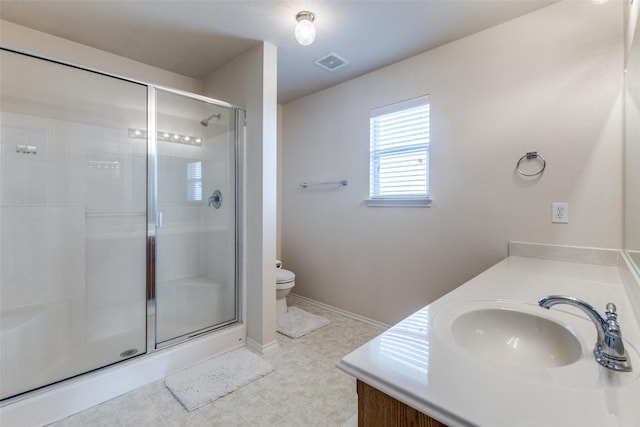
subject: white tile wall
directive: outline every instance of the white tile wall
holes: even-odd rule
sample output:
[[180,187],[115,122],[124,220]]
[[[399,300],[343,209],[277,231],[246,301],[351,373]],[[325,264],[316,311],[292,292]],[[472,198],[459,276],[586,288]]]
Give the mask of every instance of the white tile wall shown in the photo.
[[[119,352],[125,350],[116,341],[111,352],[91,350],[93,343],[137,329],[137,347],[144,348],[146,313],[145,294],[146,272],[146,141],[127,139],[127,129],[117,129],[2,111],[0,137],[0,272],[2,321],[0,327],[2,394],[17,392],[119,360]],[[17,144],[36,146],[36,155],[16,152]]]

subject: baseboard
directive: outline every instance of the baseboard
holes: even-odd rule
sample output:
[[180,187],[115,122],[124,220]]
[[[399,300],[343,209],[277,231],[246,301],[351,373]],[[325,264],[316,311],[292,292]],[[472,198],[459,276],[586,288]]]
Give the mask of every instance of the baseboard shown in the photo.
[[266,353],[276,349],[280,346],[276,340],[263,345],[249,338],[246,338],[246,344],[248,348],[260,354]]
[[344,310],[327,304],[319,302],[315,300],[292,293],[287,296],[296,299],[297,299],[324,309],[331,311],[349,318],[363,322],[376,327],[384,329],[387,329],[391,326],[381,322]]

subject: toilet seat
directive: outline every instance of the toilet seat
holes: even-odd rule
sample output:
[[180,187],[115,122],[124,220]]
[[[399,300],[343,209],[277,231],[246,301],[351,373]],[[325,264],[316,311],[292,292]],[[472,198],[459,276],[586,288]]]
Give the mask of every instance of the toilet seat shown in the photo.
[[291,271],[283,269],[282,270],[281,266],[276,268],[276,314],[282,314],[288,311],[286,298],[290,291],[295,285],[295,274]]
[[276,269],[276,284],[279,285],[290,283],[295,281],[295,274],[292,272],[288,270],[282,269]]

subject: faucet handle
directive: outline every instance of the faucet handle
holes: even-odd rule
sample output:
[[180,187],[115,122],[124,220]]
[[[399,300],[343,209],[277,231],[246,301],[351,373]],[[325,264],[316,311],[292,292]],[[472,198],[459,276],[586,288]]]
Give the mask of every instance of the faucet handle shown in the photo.
[[617,320],[617,313],[615,303],[607,303],[606,310],[607,322],[604,337],[600,345],[596,345],[594,352],[597,361],[605,366],[615,370],[626,371],[631,371],[631,362],[623,344],[621,328]]
[[597,329],[597,341],[594,350],[594,355],[598,363],[612,370],[619,371],[628,372],[632,370],[630,359],[624,347],[620,326],[617,320],[617,309],[614,303],[608,303],[606,306],[606,317],[601,314],[591,305],[574,297],[555,295],[551,295],[541,298],[538,302],[540,306],[547,309],[556,304],[562,303],[576,307],[584,311],[593,322]]
[[605,330],[605,334],[610,337],[612,336],[621,337],[621,329],[619,324],[617,320],[617,313],[615,304],[611,303],[606,304],[606,309],[605,313],[607,317],[606,321]]

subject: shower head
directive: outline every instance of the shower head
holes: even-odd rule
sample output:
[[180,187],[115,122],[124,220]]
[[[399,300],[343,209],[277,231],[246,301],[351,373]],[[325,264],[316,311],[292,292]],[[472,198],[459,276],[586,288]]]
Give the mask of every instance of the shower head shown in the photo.
[[219,121],[221,118],[221,113],[216,113],[218,114],[214,114],[204,119],[200,122],[202,126],[207,127],[209,123],[209,121],[213,118],[217,118]]

